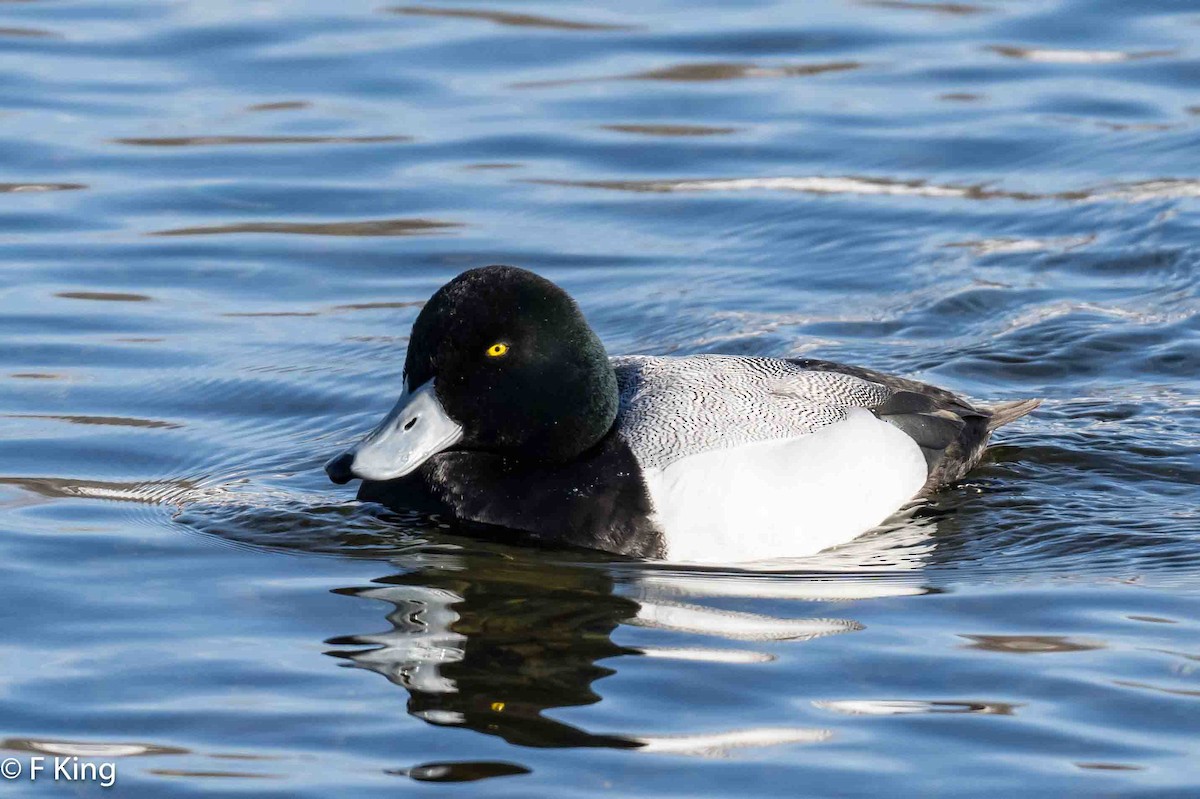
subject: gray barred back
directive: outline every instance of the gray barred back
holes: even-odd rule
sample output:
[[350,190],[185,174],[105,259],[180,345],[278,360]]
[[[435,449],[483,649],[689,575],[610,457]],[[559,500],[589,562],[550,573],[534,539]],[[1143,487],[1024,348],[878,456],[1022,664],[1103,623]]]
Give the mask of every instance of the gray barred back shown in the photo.
[[660,468],[689,455],[747,444],[800,437],[846,419],[850,408],[874,408],[894,393],[878,383],[834,371],[811,371],[782,359],[715,355],[680,357],[627,356],[612,358],[620,393],[620,412],[618,430],[643,468]]

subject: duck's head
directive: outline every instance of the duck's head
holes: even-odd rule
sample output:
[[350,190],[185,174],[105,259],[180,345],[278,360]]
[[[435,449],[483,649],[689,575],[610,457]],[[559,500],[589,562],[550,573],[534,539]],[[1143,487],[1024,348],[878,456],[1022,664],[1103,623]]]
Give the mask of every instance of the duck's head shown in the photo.
[[404,371],[404,390],[394,409],[364,439],[326,464],[327,475],[339,485],[356,477],[379,482],[410,474],[433,455],[450,449],[488,451],[516,458],[554,462],[570,459],[592,447],[609,432],[619,407],[616,378],[600,341],[574,302],[560,287],[526,270],[508,266],[488,266],[464,272],[438,290],[420,312],[413,326]]

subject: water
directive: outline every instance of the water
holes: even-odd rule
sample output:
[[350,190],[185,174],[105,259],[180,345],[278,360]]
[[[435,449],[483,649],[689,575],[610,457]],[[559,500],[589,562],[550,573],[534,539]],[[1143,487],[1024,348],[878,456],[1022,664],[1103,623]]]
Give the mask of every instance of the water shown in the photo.
[[[1200,50],[1200,4],[1180,2],[736,2],[425,4],[389,9],[384,1],[33,0],[0,4],[0,643],[0,755],[80,754],[118,764],[116,795],[395,795],[458,780],[454,796],[1200,795],[1200,301]],[[986,465],[908,522],[832,554],[757,573],[676,569],[470,538],[441,522],[358,506],[320,473],[320,463],[389,408],[398,389],[406,334],[422,300],[458,270],[495,261],[532,267],[572,291],[613,353],[809,354],[916,376],[984,400],[1047,397],[1040,412],[1003,431]],[[19,779],[4,787],[10,795],[55,793],[56,785]]]

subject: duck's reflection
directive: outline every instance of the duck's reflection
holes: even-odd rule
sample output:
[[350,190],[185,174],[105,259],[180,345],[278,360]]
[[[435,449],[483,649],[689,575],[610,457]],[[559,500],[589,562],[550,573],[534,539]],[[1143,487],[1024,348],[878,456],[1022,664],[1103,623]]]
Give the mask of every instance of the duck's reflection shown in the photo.
[[[878,567],[879,550],[858,542],[858,556],[835,553],[820,563],[822,573],[735,574],[605,563],[563,563],[538,550],[473,548],[462,552],[418,555],[399,564],[408,570],[375,581],[372,586],[341,589],[338,593],[388,603],[388,631],[330,639],[337,649],[328,653],[380,674],[408,692],[408,713],[431,724],[466,727],[522,746],[632,748],[707,755],[738,747],[824,739],[828,731],[808,728],[741,728],[725,731],[698,730],[695,735],[650,736],[636,731],[594,732],[554,719],[552,710],[599,703],[596,683],[616,670],[623,657],[642,656],[751,665],[774,659],[766,642],[804,640],[862,629],[851,618],[786,618],[720,609],[705,602],[715,597],[738,596],[817,600],[865,598],[925,592],[911,568],[920,563],[928,537],[923,533],[903,547],[894,532],[885,539],[887,548],[900,555]],[[621,645],[613,636],[624,625],[654,628],[679,635],[653,637],[654,646]],[[846,575],[849,560],[874,567],[875,574]]]
[[374,587],[346,589],[341,593],[384,601],[392,606],[387,617],[393,628],[385,632],[334,639],[331,644],[365,646],[358,651],[340,650],[329,653],[380,674],[409,691],[408,712],[432,724],[462,726],[501,737],[510,743],[538,747],[636,747],[640,743],[625,737],[590,733],[542,715],[545,709],[589,705],[601,700],[592,683],[614,672],[598,662],[634,652],[612,641],[611,635],[621,622],[636,615],[639,603],[615,594],[612,579],[600,569],[556,567],[537,570],[501,562],[478,563],[466,556],[455,566],[442,564],[381,579]]

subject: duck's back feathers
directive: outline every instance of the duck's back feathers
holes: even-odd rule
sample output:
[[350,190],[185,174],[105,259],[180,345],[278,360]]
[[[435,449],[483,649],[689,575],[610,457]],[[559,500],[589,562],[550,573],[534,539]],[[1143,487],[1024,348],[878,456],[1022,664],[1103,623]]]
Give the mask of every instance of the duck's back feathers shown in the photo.
[[1040,398],[1001,403],[990,407],[973,405],[965,399],[946,390],[913,380],[837,363],[812,359],[789,360],[802,369],[847,375],[879,385],[889,392],[884,401],[870,408],[877,416],[903,430],[920,446],[929,468],[929,476],[921,492],[926,493],[942,485],[961,479],[982,457],[991,434],[994,430],[1031,412],[1041,404]]
[[617,376],[620,399],[618,429],[644,468],[663,468],[683,458],[715,450],[802,437],[847,420],[850,408],[872,408],[886,401],[892,393],[887,387],[845,372],[806,369],[798,363],[782,359],[715,355],[680,357],[627,356],[611,359]]
[[612,359],[620,392],[620,431],[643,468],[661,468],[691,455],[757,443],[800,438],[847,420],[852,409],[861,408],[904,432],[919,448],[927,466],[924,493],[961,478],[980,461],[992,431],[1033,411],[1042,401],[1034,399],[1003,403],[990,407],[977,406],[950,391],[910,379],[823,360],[703,355],[680,358],[630,356]]

